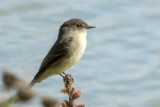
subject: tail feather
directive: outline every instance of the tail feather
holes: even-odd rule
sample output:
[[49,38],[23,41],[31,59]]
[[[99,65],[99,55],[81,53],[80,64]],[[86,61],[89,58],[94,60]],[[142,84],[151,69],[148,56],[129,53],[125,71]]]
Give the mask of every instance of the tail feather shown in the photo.
[[34,79],[30,82],[29,87],[32,88],[32,86],[33,86],[37,83],[35,79]]

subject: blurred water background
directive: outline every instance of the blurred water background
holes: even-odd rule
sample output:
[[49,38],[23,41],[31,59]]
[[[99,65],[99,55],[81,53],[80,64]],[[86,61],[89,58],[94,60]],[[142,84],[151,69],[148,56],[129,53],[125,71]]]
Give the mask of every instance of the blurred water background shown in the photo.
[[[41,62],[57,38],[59,27],[66,20],[73,18],[80,18],[86,21],[90,25],[96,25],[96,29],[89,30],[87,35],[88,43],[86,51],[82,59],[73,67],[66,72],[72,74],[75,80],[74,86],[82,92],[82,97],[77,100],[77,104],[84,104],[88,107],[160,107],[160,0],[84,0],[40,0],[0,0],[0,76],[0,80],[2,77],[2,70],[8,70],[29,82],[34,76],[39,68]],[[57,98],[61,100],[67,99],[67,96],[60,92],[60,91],[63,86],[62,78],[58,75],[47,79],[40,84],[36,84],[33,88],[35,90],[41,95],[45,95]],[[20,107],[39,107],[42,105],[32,102],[25,105],[21,104]],[[1,92],[0,99],[7,97],[7,92],[4,92],[0,81],[0,88]]]

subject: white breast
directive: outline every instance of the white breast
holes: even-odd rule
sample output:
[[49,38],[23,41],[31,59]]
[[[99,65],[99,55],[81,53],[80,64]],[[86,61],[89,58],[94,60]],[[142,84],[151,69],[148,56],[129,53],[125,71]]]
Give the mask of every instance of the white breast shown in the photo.
[[75,44],[73,45],[76,45],[76,49],[75,49],[73,54],[71,58],[72,62],[72,64],[74,64],[79,61],[83,54],[85,50],[87,43],[86,36],[87,32],[82,32],[81,34],[77,35],[76,36]]
[[81,35],[79,37],[80,45],[82,45],[78,48],[80,48],[80,55],[82,56],[85,50],[87,44],[86,37],[86,31],[85,33],[81,33]]

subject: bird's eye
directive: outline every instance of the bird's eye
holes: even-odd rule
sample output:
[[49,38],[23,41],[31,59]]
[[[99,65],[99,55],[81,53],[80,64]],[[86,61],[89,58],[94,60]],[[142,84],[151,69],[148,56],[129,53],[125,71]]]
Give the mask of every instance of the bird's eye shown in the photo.
[[79,28],[82,28],[82,25],[78,23],[78,24],[75,25]]

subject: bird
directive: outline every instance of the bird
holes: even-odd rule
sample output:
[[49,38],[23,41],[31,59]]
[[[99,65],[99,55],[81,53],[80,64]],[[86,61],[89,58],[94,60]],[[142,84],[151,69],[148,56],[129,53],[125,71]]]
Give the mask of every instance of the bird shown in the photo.
[[56,41],[46,56],[43,60],[41,64],[37,73],[33,79],[30,84],[31,87],[37,83],[39,83],[43,80],[44,80],[53,75],[57,75],[63,73],[70,68],[76,63],[78,62],[84,53],[87,43],[86,37],[88,29],[95,28],[95,26],[89,26],[86,22],[82,20],[77,18],[74,18],[66,21],[60,26],[59,31],[58,37]]

